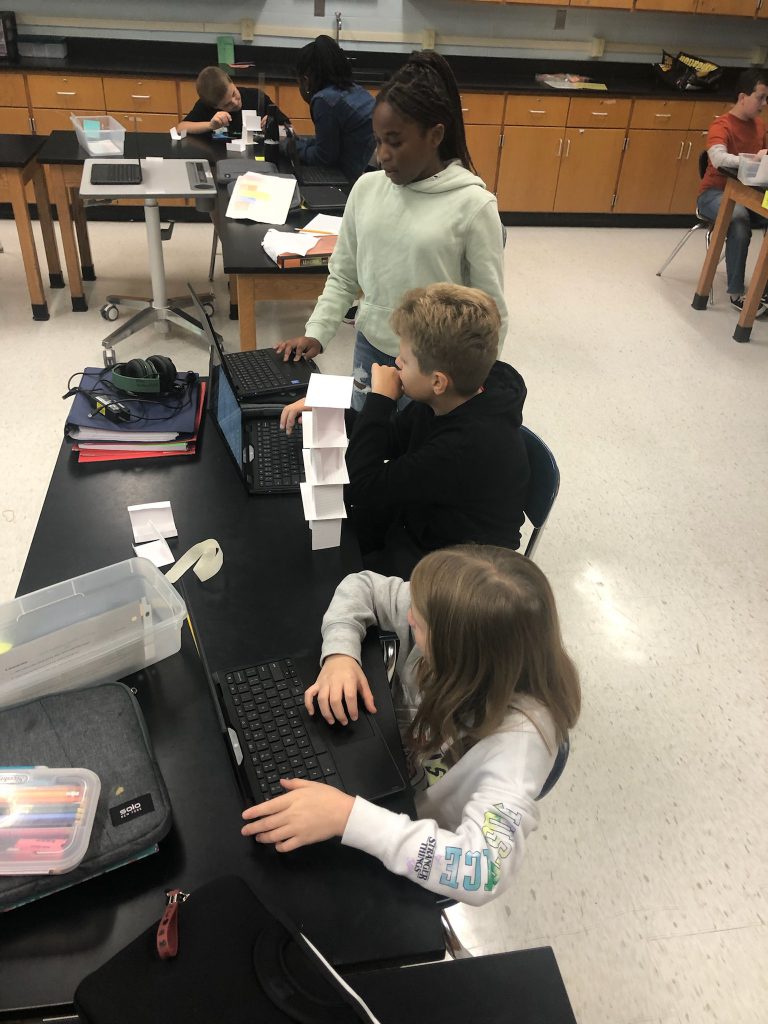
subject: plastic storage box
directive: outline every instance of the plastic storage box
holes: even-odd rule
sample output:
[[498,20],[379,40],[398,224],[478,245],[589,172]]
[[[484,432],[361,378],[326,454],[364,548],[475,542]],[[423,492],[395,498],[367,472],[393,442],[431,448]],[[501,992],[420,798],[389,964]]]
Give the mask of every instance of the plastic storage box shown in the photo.
[[70,119],[77,135],[80,146],[92,156],[105,157],[115,157],[122,156],[124,151],[125,129],[121,124],[109,115],[95,115],[87,117],[71,115]]
[[52,59],[63,59],[67,57],[68,47],[66,38],[50,36],[36,36],[18,35],[18,54],[25,57],[34,57]]
[[53,769],[39,766],[34,768],[0,768],[0,875],[60,874],[70,871],[80,863],[87,852],[101,787],[100,780],[94,772],[84,768],[69,768]]
[[768,157],[759,157],[753,154],[739,154],[739,166],[737,174],[739,181],[750,186],[761,187],[768,187]]
[[0,606],[0,708],[50,694],[128,675],[178,652],[181,644],[181,627],[186,616],[185,603],[160,571],[147,559],[133,558],[15,599]]

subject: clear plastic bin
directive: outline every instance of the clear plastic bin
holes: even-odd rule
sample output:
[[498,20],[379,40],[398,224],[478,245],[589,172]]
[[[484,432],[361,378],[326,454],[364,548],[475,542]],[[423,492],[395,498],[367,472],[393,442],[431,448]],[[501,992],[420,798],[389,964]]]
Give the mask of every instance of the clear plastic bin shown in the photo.
[[768,157],[762,157],[752,154],[745,154],[741,153],[739,157],[738,179],[743,183],[751,186],[760,187],[768,187]]
[[70,871],[80,863],[87,852],[101,787],[100,780],[94,772],[84,768],[68,768],[54,769],[38,766],[33,768],[0,768],[0,875],[58,874]]
[[122,677],[168,657],[181,649],[181,628],[187,611],[183,600],[161,572],[147,559],[133,558],[32,593],[0,605],[0,708],[49,694]]
[[109,115],[94,115],[89,117],[70,115],[70,119],[77,135],[80,146],[92,156],[105,157],[118,157],[124,154],[125,128],[117,121]]

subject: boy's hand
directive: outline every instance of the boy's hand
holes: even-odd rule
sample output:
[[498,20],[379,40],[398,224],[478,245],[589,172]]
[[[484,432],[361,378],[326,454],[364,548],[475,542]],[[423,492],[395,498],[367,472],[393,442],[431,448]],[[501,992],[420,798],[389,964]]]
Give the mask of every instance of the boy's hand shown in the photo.
[[371,392],[382,395],[396,401],[404,394],[398,368],[373,363],[371,374]]
[[225,111],[219,111],[215,113],[210,122],[213,130],[216,130],[227,126],[232,120],[231,115]]
[[286,792],[270,800],[247,809],[242,816],[249,823],[241,828],[241,835],[254,836],[257,842],[274,844],[278,852],[289,852],[309,844],[326,840],[343,834],[354,803],[354,797],[322,783],[299,779],[279,780]]
[[291,404],[284,407],[281,412],[280,421],[280,428],[286,431],[287,436],[291,434],[298,419],[303,411],[307,408],[303,398]]
[[368,681],[361,667],[354,658],[341,654],[335,654],[326,658],[316,681],[305,692],[304,697],[305,707],[310,715],[314,715],[314,702],[316,698],[319,711],[326,721],[332,725],[336,720],[345,726],[348,722],[342,699],[346,704],[350,718],[356,722],[358,717],[358,692],[362,697],[365,708],[371,713],[376,713],[376,707]]
[[276,351],[283,354],[285,362],[289,360],[293,354],[293,361],[298,361],[302,358],[311,358],[320,354],[323,350],[322,346],[317,339],[307,336],[303,336],[280,342],[274,346]]

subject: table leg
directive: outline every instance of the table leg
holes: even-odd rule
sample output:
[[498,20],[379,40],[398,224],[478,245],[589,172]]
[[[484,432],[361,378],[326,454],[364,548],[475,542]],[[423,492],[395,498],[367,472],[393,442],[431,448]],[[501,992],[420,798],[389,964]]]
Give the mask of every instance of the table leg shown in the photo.
[[73,220],[71,214],[68,191],[63,165],[49,164],[53,203],[56,205],[69,283],[73,311],[87,311],[88,307],[84,294]]
[[31,173],[37,208],[48,268],[50,285],[53,288],[64,288],[65,284],[62,273],[51,209],[44,173],[41,167],[35,163]]
[[239,316],[238,302],[237,285],[237,276],[233,274],[229,276],[229,291],[230,303],[229,320],[238,320]]
[[43,288],[29,210],[26,199],[24,183],[22,173],[9,172],[6,176],[24,265],[34,320],[49,320],[49,314]]
[[85,208],[78,189],[71,189],[72,201],[71,208],[76,231],[80,256],[80,261],[83,281],[95,281],[96,279],[90,245]]
[[708,249],[692,304],[692,308],[704,311],[707,307],[714,277],[731,220],[735,204],[727,185],[724,195],[712,233]]
[[768,232],[764,236],[756,263],[752,273],[749,289],[746,296],[744,305],[732,337],[738,342],[749,342],[754,321],[768,277]]
[[241,350],[257,349],[255,306],[256,296],[255,275],[237,275],[237,299],[239,315]]

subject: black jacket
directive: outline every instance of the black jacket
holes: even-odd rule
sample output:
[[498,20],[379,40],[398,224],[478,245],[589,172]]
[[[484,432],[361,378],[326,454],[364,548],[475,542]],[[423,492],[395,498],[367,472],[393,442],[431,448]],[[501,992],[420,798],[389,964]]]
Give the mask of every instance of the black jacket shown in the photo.
[[[267,94],[256,88],[238,87],[242,101],[242,109],[238,111],[231,112],[231,121],[229,127],[231,134],[240,134],[242,130],[242,110],[255,110],[261,116],[266,115],[268,106],[274,102]],[[220,108],[211,106],[200,98],[183,120],[193,122],[210,121]],[[284,124],[289,122],[289,118],[278,109],[277,114],[278,124]]]
[[362,411],[354,418],[347,455],[350,482],[347,489],[348,503],[361,509],[381,510],[389,507],[422,553],[457,543],[477,542],[518,549],[529,474],[527,454],[520,430],[526,387],[521,375],[509,365],[496,362],[483,391],[446,415],[436,416],[428,405],[414,401],[397,413],[393,400],[369,393]]

